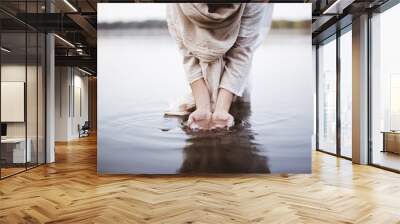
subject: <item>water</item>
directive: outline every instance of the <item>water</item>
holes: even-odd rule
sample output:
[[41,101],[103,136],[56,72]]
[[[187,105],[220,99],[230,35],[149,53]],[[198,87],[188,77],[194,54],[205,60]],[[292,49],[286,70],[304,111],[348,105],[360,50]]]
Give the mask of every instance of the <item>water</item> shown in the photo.
[[112,31],[99,31],[98,42],[98,118],[98,169],[99,173],[162,174],[189,173],[300,173],[311,172],[311,138],[313,130],[313,92],[314,86],[311,56],[311,34],[295,30],[278,31],[272,30],[265,41],[256,52],[254,57],[251,78],[251,103],[237,103],[231,108],[237,123],[232,130],[215,132],[192,132],[184,127],[185,117],[164,116],[163,112],[168,108],[169,104],[190,90],[185,78],[181,62],[181,57],[174,42],[167,34],[134,36],[129,32]]

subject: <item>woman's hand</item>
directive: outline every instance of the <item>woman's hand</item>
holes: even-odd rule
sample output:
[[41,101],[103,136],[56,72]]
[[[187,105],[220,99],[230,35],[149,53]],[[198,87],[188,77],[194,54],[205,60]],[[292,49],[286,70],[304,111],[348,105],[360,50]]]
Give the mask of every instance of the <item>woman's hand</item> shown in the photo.
[[234,117],[226,111],[220,110],[216,110],[212,115],[212,122],[211,129],[220,128],[229,128],[233,126],[234,124]]
[[196,106],[196,110],[190,114],[188,119],[187,126],[192,129],[206,130],[209,129],[211,120],[212,112],[211,114],[210,98],[207,86],[206,85],[205,81],[202,77],[201,79],[197,80],[192,83],[191,84],[192,92],[195,100]]
[[203,78],[202,78],[191,83],[192,92],[195,99],[196,106],[196,110],[190,114],[187,122],[187,126],[192,129],[196,130],[206,130],[216,128],[231,128],[234,124],[234,120],[233,116],[229,114],[229,110],[233,99],[233,93],[223,88],[220,89],[218,95],[214,113],[211,113],[210,98],[209,92],[207,87]]
[[211,120],[212,114],[209,110],[205,109],[196,109],[195,111],[190,114],[187,123],[187,125],[190,129],[195,130],[206,130],[210,129]]
[[229,128],[233,126],[234,124],[234,119],[232,115],[229,112],[230,107],[233,100],[233,94],[229,91],[225,89],[221,88],[219,91],[216,105],[215,110],[212,116],[212,124],[211,128]]

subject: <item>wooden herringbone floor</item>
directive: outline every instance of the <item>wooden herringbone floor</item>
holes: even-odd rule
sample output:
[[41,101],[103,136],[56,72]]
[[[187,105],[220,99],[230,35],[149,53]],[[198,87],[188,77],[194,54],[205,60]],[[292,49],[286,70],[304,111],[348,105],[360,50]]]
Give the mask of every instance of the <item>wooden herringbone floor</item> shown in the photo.
[[352,165],[349,161],[316,152],[313,153],[313,175],[261,175],[182,177],[165,176],[149,177],[127,176],[97,176],[96,171],[96,139],[92,137],[79,141],[57,145],[57,163],[40,167],[7,179],[0,181],[0,223],[180,223],[374,223],[400,223],[400,175],[368,166]]

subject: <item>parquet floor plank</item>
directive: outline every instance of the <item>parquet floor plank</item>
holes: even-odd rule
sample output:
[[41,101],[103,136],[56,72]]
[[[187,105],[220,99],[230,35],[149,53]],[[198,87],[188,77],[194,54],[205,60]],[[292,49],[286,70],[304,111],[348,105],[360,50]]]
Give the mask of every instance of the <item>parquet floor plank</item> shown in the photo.
[[313,175],[231,175],[187,176],[141,176],[119,175],[97,175],[96,166],[96,137],[89,137],[73,142],[56,144],[56,163],[42,166],[0,181],[0,223],[132,223],[285,223],[400,223],[400,175],[368,166],[355,165],[348,161],[318,152],[313,152]]

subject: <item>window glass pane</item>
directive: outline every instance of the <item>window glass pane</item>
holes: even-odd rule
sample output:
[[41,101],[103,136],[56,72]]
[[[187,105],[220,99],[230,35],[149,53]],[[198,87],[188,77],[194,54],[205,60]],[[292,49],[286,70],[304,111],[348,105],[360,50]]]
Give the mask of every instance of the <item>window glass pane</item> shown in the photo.
[[2,178],[25,170],[26,162],[30,160],[30,148],[26,141],[25,97],[26,89],[26,35],[25,31],[8,31],[2,30],[1,37],[1,104],[1,126],[2,133],[0,151],[1,149],[1,172]]
[[319,109],[319,128],[318,132],[319,137],[318,141],[319,145],[319,149],[332,153],[336,153],[336,41],[334,40],[322,45],[318,48],[319,66],[319,80],[318,86],[319,95],[318,99],[319,101],[318,105]]
[[[0,12],[0,32],[1,56],[0,60],[1,70],[1,129],[2,137],[0,147],[0,177],[3,178],[35,166],[45,162],[45,67],[45,35],[31,27],[5,13]],[[0,7],[22,19],[25,15],[31,16],[30,21],[34,23],[33,19],[38,18],[32,14],[45,12],[45,0],[38,1],[0,1]]]
[[340,81],[340,105],[341,135],[341,155],[352,158],[352,32],[350,31],[340,36],[340,64],[341,74]]
[[372,41],[373,46],[372,65],[372,109],[371,113],[372,117],[372,163],[393,169],[400,170],[400,92],[400,65],[399,61],[400,43],[400,33],[396,28],[400,19],[400,3],[392,8],[380,14],[375,15],[372,19]]

